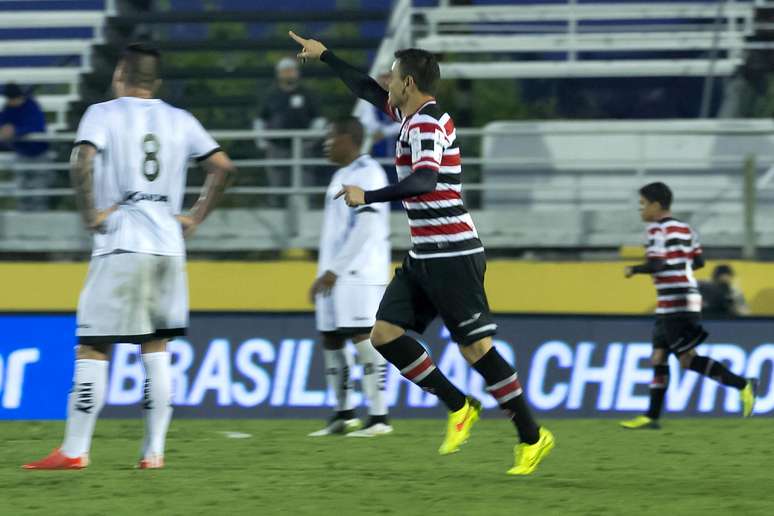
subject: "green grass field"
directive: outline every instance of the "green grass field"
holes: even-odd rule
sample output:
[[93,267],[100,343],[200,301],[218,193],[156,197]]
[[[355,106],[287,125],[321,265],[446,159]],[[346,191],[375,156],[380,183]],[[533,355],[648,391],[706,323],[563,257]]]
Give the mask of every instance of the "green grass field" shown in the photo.
[[[439,420],[396,421],[394,435],[371,439],[304,437],[320,423],[307,420],[173,420],[168,442],[166,470],[140,471],[133,469],[142,429],[141,420],[100,420],[92,449],[92,465],[84,471],[23,471],[18,467],[25,461],[40,458],[59,443],[64,425],[60,422],[0,422],[0,514],[5,515],[127,515],[356,514],[536,515],[547,514],[649,514],[658,515],[713,514],[729,515],[774,514],[774,433],[771,419],[688,419],[667,421],[663,431],[623,431],[611,420],[550,420],[545,423],[556,435],[558,446],[533,477],[510,477],[503,474],[512,461],[513,432],[507,421],[491,418],[478,423],[470,442],[457,455],[441,457],[436,454],[444,422]],[[232,431],[252,434],[249,438],[228,438],[222,433]]]

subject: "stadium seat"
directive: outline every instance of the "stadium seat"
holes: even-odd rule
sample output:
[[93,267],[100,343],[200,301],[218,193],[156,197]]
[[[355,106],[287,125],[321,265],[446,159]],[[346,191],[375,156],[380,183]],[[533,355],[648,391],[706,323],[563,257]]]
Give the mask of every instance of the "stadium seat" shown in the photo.
[[[669,3],[649,2],[628,3],[620,2],[568,4],[520,3],[516,5],[437,6],[415,9],[422,19],[413,29],[421,34],[416,40],[416,45],[440,53],[454,55],[442,65],[445,77],[472,78],[509,78],[603,77],[654,76],[705,76],[713,52],[719,52],[714,74],[729,75],[742,63],[742,51],[746,38],[753,33],[754,6],[749,2],[730,3],[719,13],[714,3],[673,2]],[[713,28],[719,14],[723,29],[716,38]]]
[[51,130],[66,129],[69,103],[77,98],[80,75],[92,69],[91,52],[93,44],[102,41],[107,5],[102,1],[91,1],[53,2],[42,0],[31,0],[24,2],[0,2],[0,83],[14,81],[28,87],[38,98],[44,111],[52,117],[49,124]]

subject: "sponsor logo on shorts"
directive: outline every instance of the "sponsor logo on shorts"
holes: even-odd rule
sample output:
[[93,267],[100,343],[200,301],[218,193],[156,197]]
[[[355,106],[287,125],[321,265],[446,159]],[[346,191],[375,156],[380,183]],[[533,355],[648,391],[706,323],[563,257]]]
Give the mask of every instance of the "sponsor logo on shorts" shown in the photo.
[[460,323],[459,326],[461,328],[476,322],[481,316],[482,314],[480,311],[479,313],[475,313],[471,318]]

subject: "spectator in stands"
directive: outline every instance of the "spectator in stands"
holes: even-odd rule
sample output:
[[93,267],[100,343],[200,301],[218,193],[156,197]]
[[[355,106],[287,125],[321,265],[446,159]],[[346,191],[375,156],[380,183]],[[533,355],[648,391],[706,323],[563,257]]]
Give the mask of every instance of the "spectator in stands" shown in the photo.
[[[253,126],[258,130],[264,129],[295,129],[324,128],[326,122],[320,115],[317,100],[302,86],[297,62],[295,58],[285,57],[276,64],[276,87],[267,94],[258,118]],[[257,140],[259,148],[265,149],[267,159],[287,159],[292,157],[292,139]],[[291,166],[268,166],[267,171],[268,186],[289,186],[291,182]],[[307,157],[317,142],[305,140],[302,157]],[[273,206],[279,206],[285,203],[277,197],[269,203]],[[315,184],[314,179],[307,181],[305,177],[304,184]]]
[[[24,167],[47,162],[48,143],[35,141],[21,141],[20,138],[31,133],[46,132],[45,116],[38,102],[29,95],[26,95],[16,83],[8,83],[5,87],[4,93],[6,98],[5,108],[0,112],[0,140],[3,145],[14,151],[16,155],[15,164],[17,187],[18,191],[47,188],[52,184],[51,170],[31,170]],[[41,196],[21,197],[17,199],[17,209],[25,211],[39,211],[47,209],[49,204],[49,198]]]
[[735,275],[732,267],[726,264],[720,264],[713,270],[711,282],[700,282],[699,287],[703,301],[702,312],[704,316],[712,318],[731,318],[748,315],[750,311],[742,292],[734,286]]

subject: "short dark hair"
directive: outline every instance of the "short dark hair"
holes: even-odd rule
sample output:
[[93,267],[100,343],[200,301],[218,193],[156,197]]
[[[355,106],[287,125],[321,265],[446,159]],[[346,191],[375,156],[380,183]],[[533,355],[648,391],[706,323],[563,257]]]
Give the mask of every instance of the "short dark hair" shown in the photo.
[[9,82],[4,89],[4,93],[5,97],[10,99],[15,98],[23,97],[24,95],[23,91],[17,83]]
[[122,55],[121,60],[124,64],[125,81],[129,85],[148,89],[152,89],[159,78],[160,72],[160,63],[161,55],[158,49],[147,43],[132,43],[127,46]]
[[734,272],[732,267],[727,264],[720,264],[713,269],[712,278],[716,280],[720,276],[725,275],[734,276]]
[[352,139],[354,144],[358,147],[362,145],[364,138],[364,130],[362,124],[356,117],[349,116],[339,118],[332,122],[332,126],[334,133],[338,135],[342,135],[344,134],[349,135]]
[[673,199],[673,195],[671,189],[665,184],[661,182],[655,182],[646,185],[639,189],[639,193],[641,196],[650,202],[658,202],[664,210],[670,209]]
[[410,49],[399,50],[394,53],[394,57],[399,60],[401,77],[412,76],[419,91],[426,94],[435,95],[440,77],[440,70],[438,62],[435,56],[430,52],[421,49],[409,48]]

